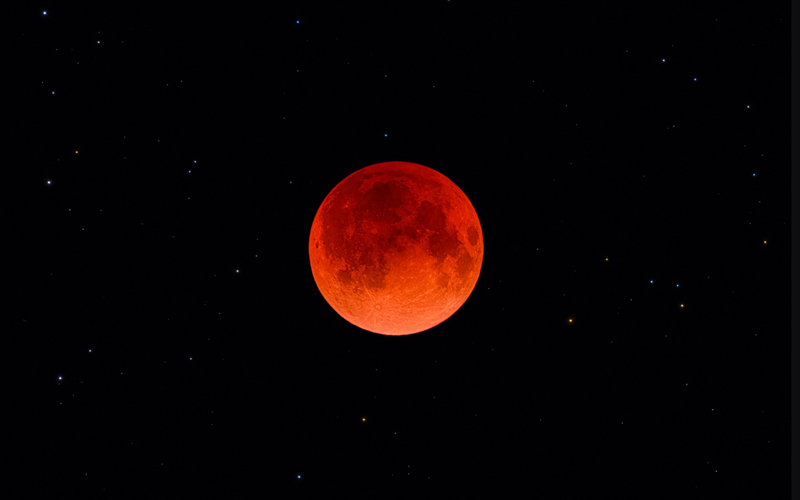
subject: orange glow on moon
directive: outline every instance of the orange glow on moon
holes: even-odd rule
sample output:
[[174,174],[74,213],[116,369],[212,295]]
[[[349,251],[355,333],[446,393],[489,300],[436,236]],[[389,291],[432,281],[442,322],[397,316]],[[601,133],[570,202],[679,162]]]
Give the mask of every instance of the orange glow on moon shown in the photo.
[[463,305],[476,285],[482,264],[484,246],[481,226],[474,208],[464,193],[447,177],[423,165],[405,162],[385,162],[362,168],[341,181],[327,196],[318,210],[313,222],[309,242],[309,255],[314,279],[323,297],[339,315],[354,325],[371,332],[387,335],[408,335],[429,329],[445,321]]

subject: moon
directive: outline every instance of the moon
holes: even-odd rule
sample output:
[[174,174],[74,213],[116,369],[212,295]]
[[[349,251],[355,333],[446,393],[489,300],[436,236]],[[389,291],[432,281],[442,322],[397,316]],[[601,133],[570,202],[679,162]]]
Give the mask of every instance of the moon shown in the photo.
[[309,239],[309,255],[313,277],[323,297],[340,316],[355,326],[374,333],[396,336],[413,334],[430,329],[452,316],[465,302],[476,285],[481,268],[484,249],[482,229],[475,209],[465,194],[451,180],[431,168],[410,162],[385,162],[371,165],[354,172],[336,185],[323,201],[314,218]]

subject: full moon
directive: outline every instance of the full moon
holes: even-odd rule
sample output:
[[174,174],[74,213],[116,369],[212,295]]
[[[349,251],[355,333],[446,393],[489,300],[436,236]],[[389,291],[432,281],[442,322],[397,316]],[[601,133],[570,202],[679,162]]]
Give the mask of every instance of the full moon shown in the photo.
[[358,328],[384,335],[408,335],[430,329],[452,316],[465,302],[477,283],[483,259],[483,238],[481,226],[475,210],[468,198],[449,178],[426,166],[407,162],[384,162],[362,168],[339,182],[323,201],[314,218],[309,239],[309,256],[314,279],[323,297],[338,314]]

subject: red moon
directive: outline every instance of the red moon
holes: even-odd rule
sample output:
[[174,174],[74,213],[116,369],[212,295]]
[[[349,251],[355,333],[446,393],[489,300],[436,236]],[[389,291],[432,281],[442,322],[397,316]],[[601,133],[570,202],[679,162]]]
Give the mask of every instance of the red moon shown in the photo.
[[463,305],[476,285],[482,264],[484,246],[481,226],[474,208],[465,194],[447,177],[425,166],[407,162],[385,162],[362,168],[342,180],[326,197],[317,212],[312,225],[309,242],[309,253],[313,277],[323,297],[338,314],[354,325],[368,331],[385,335],[407,335],[427,330],[445,321]]

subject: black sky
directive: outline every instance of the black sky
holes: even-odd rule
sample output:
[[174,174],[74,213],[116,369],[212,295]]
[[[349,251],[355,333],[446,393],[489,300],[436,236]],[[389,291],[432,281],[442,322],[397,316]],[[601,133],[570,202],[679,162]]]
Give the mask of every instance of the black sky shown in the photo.
[[[203,8],[196,4],[26,4],[9,33],[16,70],[8,75],[13,164],[4,169],[15,200],[10,223],[11,344],[23,363],[12,379],[21,399],[15,410],[31,428],[31,442],[18,461],[30,491],[105,495],[186,493],[277,497],[382,494],[402,489],[418,496],[482,491],[507,498],[575,498],[588,493],[640,498],[711,498],[732,493],[772,499],[789,490],[790,26],[788,2],[682,8],[645,2],[634,8],[586,3],[545,9],[439,0],[416,5],[398,1],[340,5],[308,2]],[[410,161],[446,174],[469,197],[481,220],[486,248],[480,280],[469,299],[455,315],[430,331],[399,338],[376,335],[345,322],[321,297],[311,274],[307,250],[310,226],[322,200],[339,181],[360,168],[384,161]]]

